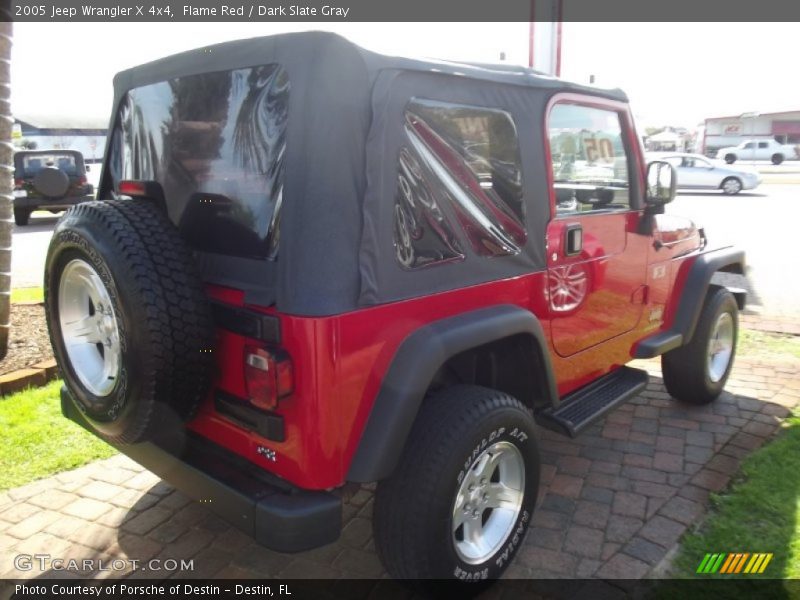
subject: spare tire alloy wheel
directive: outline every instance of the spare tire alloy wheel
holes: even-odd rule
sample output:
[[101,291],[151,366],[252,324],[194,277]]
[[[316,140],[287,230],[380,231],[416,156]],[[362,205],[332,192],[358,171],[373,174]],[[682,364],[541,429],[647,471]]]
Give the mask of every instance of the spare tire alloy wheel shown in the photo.
[[169,219],[148,202],[131,200],[82,203],[72,208],[58,221],[48,251],[45,270],[45,307],[51,343],[71,399],[97,434],[111,443],[133,443],[153,438],[164,431],[173,435],[182,422],[190,419],[208,389],[212,364],[213,328],[208,301],[199,278],[194,273],[192,258]]
[[59,323],[69,361],[78,379],[94,395],[99,397],[108,396],[118,379],[121,355],[119,330],[110,295],[99,275],[89,263],[76,257],[66,264],[61,275],[58,294]]
[[455,385],[426,398],[408,439],[399,464],[390,477],[380,482],[376,491],[374,524],[376,548],[386,569],[393,578],[415,580],[424,588],[426,580],[446,580],[470,586],[498,579],[510,564],[522,545],[531,520],[538,493],[540,465],[533,418],[529,410],[513,397],[498,391],[472,385]]

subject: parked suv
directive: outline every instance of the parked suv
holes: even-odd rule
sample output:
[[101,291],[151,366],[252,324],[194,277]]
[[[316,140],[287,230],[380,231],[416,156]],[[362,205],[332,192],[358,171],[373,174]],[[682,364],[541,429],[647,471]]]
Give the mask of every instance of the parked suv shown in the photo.
[[536,506],[540,470],[536,424],[572,436],[646,386],[647,374],[626,362],[661,355],[666,387],[677,399],[698,405],[713,401],[723,389],[734,359],[741,294],[710,282],[716,271],[744,272],[743,253],[731,248],[709,250],[703,233],[687,219],[661,214],[674,195],[674,170],[665,162],[646,165],[625,94],[563,82],[522,68],[424,62],[376,55],[328,33],[300,33],[220,44],[210,52],[180,54],[119,73],[98,201],[80,204],[60,219],[50,244],[45,272],[45,301],[51,340],[63,375],[62,412],[271,548],[292,553],[336,541],[342,522],[342,492],[349,483],[377,482],[374,510],[374,544],[389,574],[398,578],[480,581],[498,578],[519,551]]
[[54,213],[61,212],[78,203],[94,199],[94,186],[87,182],[86,169],[82,154],[76,151],[66,150],[53,150],[31,151],[16,151],[14,155],[15,172],[14,177],[14,211],[15,223],[20,226],[27,225],[32,212],[38,210],[47,210]]

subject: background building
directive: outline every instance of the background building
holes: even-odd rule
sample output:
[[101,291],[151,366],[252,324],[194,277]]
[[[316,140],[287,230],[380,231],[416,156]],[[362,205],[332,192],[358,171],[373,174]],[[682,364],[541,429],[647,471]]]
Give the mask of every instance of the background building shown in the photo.
[[800,110],[793,111],[766,113],[745,113],[735,116],[709,118],[705,120],[705,139],[702,151],[706,154],[712,155],[721,147],[737,145],[745,139],[762,139],[773,138],[777,141],[784,144],[800,144]]
[[18,114],[14,116],[15,122],[15,128],[19,133],[15,134],[15,142],[18,147],[22,141],[36,142],[36,149],[42,150],[51,149],[63,149],[76,150],[82,153],[87,163],[101,161],[104,153],[108,122],[107,117],[100,118],[92,117],[43,116],[31,116]]

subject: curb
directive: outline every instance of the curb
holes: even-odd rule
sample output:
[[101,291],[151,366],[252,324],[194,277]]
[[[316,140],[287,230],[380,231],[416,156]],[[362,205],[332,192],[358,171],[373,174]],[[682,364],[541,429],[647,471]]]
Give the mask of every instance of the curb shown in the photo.
[[0,397],[9,395],[15,392],[23,390],[29,387],[41,387],[58,377],[58,369],[55,359],[51,359],[0,376]]

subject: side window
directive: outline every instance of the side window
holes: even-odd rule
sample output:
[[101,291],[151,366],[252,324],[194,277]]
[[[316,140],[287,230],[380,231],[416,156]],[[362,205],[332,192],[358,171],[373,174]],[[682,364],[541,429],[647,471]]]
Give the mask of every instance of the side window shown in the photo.
[[768,148],[768,146],[769,146],[767,142],[759,142],[758,145],[759,148]]
[[712,168],[712,164],[707,161],[702,159],[696,158],[694,159],[693,159],[695,168],[699,168],[708,169]]
[[503,110],[413,98],[407,105],[404,116],[404,143],[399,154],[394,211],[394,243],[397,260],[403,268],[412,269],[465,259],[461,238],[479,256],[491,257],[518,254],[526,242],[521,162],[516,126],[510,114]]
[[744,149],[751,149],[755,148],[755,143],[753,142],[749,142],[744,145]]
[[583,213],[628,210],[630,206],[630,182],[628,168],[628,154],[623,139],[620,114],[615,111],[574,104],[555,104],[550,114],[548,134],[549,138],[557,209],[557,216]]

